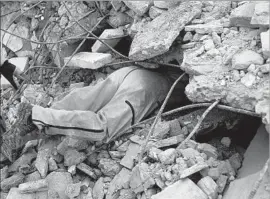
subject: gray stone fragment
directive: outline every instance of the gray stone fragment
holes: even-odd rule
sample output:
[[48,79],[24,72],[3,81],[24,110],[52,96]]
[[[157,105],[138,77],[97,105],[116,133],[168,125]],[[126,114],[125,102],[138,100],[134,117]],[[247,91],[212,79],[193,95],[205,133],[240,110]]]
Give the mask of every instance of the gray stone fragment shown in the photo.
[[203,178],[197,183],[198,187],[200,187],[203,192],[209,197],[214,199],[217,198],[218,194],[218,187],[214,180],[211,177],[207,176]]
[[72,149],[68,149],[64,155],[64,164],[65,166],[69,166],[76,165],[82,162],[86,159],[86,157],[85,153],[81,152],[76,151],[78,150]]
[[204,169],[208,167],[209,166],[205,163],[199,163],[197,164],[196,164],[188,168],[183,171],[180,177],[182,179],[187,177]]
[[113,177],[118,173],[120,172],[121,168],[120,164],[116,161],[111,159],[102,158],[99,162],[99,168],[100,168],[102,173],[106,176]]
[[48,183],[46,179],[39,179],[41,180],[27,182],[25,183],[20,184],[18,188],[21,194],[22,193],[32,193],[48,190]]
[[150,1],[124,1],[124,2],[126,5],[128,7],[136,13],[137,15],[141,16],[145,14],[148,10],[151,3]]
[[188,23],[197,16],[201,13],[201,8],[202,4],[199,2],[182,2],[179,6],[172,10],[157,17],[146,26],[143,32],[137,33],[134,38],[130,48],[129,57],[135,60],[143,60],[151,58],[164,53],[168,51],[173,42],[187,23]]
[[11,176],[12,177],[7,178],[2,181],[1,182],[1,190],[5,191],[6,193],[10,188],[15,187],[16,187],[20,184],[23,183],[25,176],[21,173],[17,173]]

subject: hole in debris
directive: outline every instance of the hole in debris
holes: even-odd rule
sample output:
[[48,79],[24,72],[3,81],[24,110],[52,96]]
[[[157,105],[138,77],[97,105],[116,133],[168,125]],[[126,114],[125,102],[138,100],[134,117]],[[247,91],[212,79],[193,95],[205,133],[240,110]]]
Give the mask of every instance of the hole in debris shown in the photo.
[[132,41],[131,37],[125,37],[121,39],[119,43],[115,46],[115,50],[126,56],[128,56],[128,54],[130,50],[130,48]]
[[218,138],[227,137],[231,138],[232,144],[239,146],[245,149],[248,147],[251,141],[255,135],[261,123],[261,118],[258,118],[250,116],[244,116],[242,120],[238,123],[234,129],[229,130],[222,128],[218,128],[211,132],[205,135],[198,135],[197,134],[196,141],[204,143],[210,141],[214,138]]

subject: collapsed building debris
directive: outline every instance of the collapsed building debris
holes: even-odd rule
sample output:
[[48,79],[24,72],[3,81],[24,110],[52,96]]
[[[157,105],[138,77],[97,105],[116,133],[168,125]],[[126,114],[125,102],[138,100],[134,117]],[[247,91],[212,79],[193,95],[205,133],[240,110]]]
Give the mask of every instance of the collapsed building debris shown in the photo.
[[[240,140],[246,145],[251,141],[257,129],[249,129],[249,115],[260,117],[269,134],[269,9],[269,2],[245,1],[241,2],[221,1],[170,2],[160,1],[87,1],[80,2],[1,2],[1,49],[6,55],[0,61],[7,59],[23,70],[31,82],[15,80],[20,87],[16,92],[10,88],[9,83],[1,78],[1,113],[5,118],[7,130],[19,119],[19,103],[24,102],[49,107],[66,96],[75,89],[98,84],[117,69],[132,65],[147,68],[177,69],[176,76],[186,73],[190,77],[181,93],[194,103],[212,102],[218,100],[207,114],[203,104],[193,104],[185,110],[172,112],[164,116],[162,108],[154,123],[151,118],[129,128],[130,132],[116,137],[106,144],[73,137],[56,135],[37,140],[28,141],[25,146],[21,146],[17,157],[0,157],[1,198],[11,199],[20,198],[31,198],[126,199],[175,199],[181,197],[193,199],[200,198],[229,198],[235,195],[231,187],[246,181],[238,173],[245,161],[245,151],[248,146],[241,146],[238,137],[244,122],[247,128],[243,131],[253,131],[253,135],[247,135]],[[269,191],[261,188],[260,182],[268,177],[265,171],[264,176],[260,178],[255,190],[244,191],[256,198],[270,195]],[[253,118],[254,126],[258,127],[260,121]],[[7,160],[16,160],[11,163]],[[253,181],[258,179],[252,176]],[[180,79],[184,81],[184,75]]]

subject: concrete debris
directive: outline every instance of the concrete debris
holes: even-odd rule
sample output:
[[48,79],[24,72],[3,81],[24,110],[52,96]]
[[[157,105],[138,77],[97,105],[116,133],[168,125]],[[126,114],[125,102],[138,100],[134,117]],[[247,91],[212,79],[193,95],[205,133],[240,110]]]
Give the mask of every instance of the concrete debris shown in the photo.
[[57,163],[55,161],[51,156],[48,160],[48,170],[50,171],[54,171],[58,169]]
[[196,164],[192,166],[189,168],[185,169],[182,173],[180,177],[182,179],[188,177],[193,174],[198,172],[208,167],[209,166],[205,163],[200,163]]
[[154,19],[155,18],[164,13],[165,11],[166,13],[166,11],[155,6],[151,6],[149,10],[149,14],[150,18]]
[[197,148],[200,152],[204,153],[209,157],[207,158],[212,157],[216,159],[218,158],[218,152],[216,148],[211,145],[206,143],[201,143],[203,144],[199,144]]
[[228,179],[229,178],[225,175],[221,175],[216,182],[218,186],[218,193],[223,193],[224,190]]
[[204,24],[189,25],[185,26],[185,31],[189,32],[194,31],[199,34],[209,34],[209,33],[211,34],[212,32],[221,33],[223,32],[223,25],[219,22],[221,21],[214,21]]
[[230,16],[230,25],[233,26],[251,27],[252,27],[250,23],[253,16],[253,15],[255,8],[255,3],[253,2],[249,2],[251,3],[246,3],[242,5],[241,5],[233,10]]
[[162,152],[158,154],[158,157],[161,163],[166,165],[173,164],[175,162],[176,156],[176,150],[171,148],[172,149],[168,149],[164,151],[162,151]]
[[39,150],[37,156],[35,166],[41,175],[42,178],[45,178],[47,175],[49,169],[49,165],[48,161],[49,157],[49,149],[45,149],[43,150]]
[[20,193],[31,193],[43,191],[48,190],[48,183],[46,179],[42,179],[40,180],[27,182],[19,185],[18,190],[19,188]]
[[32,173],[27,175],[25,178],[24,182],[26,182],[37,181],[41,179],[41,176],[39,172],[37,171],[36,171]]
[[74,184],[68,184],[66,188],[65,193],[69,198],[77,198],[75,197],[79,196],[81,189],[81,182]]
[[99,178],[95,184],[95,186],[93,188],[93,193],[92,191],[93,199],[103,199],[105,195],[104,189],[105,185],[103,181],[103,177],[102,177],[100,178]]
[[201,13],[201,2],[184,2],[174,9],[157,17],[152,21],[145,27],[145,31],[136,34],[133,40],[130,48],[129,57],[134,60],[143,60],[151,58],[164,53],[168,51],[173,42],[179,34],[179,33],[184,27],[184,26]]
[[264,27],[269,28],[270,13],[268,7],[269,9],[269,2],[260,2],[256,3],[254,12],[250,23],[255,26],[258,27]]
[[13,187],[17,187],[19,184],[23,183],[25,176],[21,173],[17,173],[11,176],[12,177],[5,178],[5,179],[1,181],[1,190],[5,192],[6,192]]
[[1,182],[8,177],[8,172],[9,174],[8,170],[9,170],[8,166],[3,167],[0,171],[0,182]]
[[234,55],[232,59],[232,67],[239,70],[246,69],[252,64],[258,65],[262,65],[264,62],[264,61],[263,57],[259,54],[251,50],[245,50],[241,52]]
[[198,187],[200,187],[203,192],[209,197],[214,199],[217,198],[218,194],[218,187],[214,180],[211,177],[207,176],[203,178],[197,183]]
[[161,192],[151,197],[151,199],[163,199],[167,198],[176,199],[182,198],[189,199],[206,199],[208,198],[206,194],[193,182],[189,179],[183,179],[185,180],[180,180],[171,185],[166,188]]
[[147,1],[124,1],[124,2],[126,5],[128,7],[136,13],[137,15],[141,16],[145,14],[148,11],[150,4],[151,6],[151,2]]
[[116,161],[111,159],[102,158],[99,162],[99,167],[104,175],[107,176],[112,177],[116,175],[116,174],[120,172],[121,168],[120,164]]
[[76,151],[78,150],[73,149],[69,149],[69,151],[68,149],[64,155],[64,165],[66,166],[70,166],[79,164],[83,162],[86,158],[86,157],[85,153],[81,152]]
[[[67,64],[67,66],[78,68],[85,68],[92,69],[96,69],[100,68],[106,64],[110,63],[112,61],[112,57],[111,54],[105,53],[96,53],[84,52],[80,52],[82,53],[78,53],[74,56],[72,58],[70,57],[66,57],[64,59],[65,64]],[[70,61],[70,58],[72,59]]]
[[154,1],[154,6],[155,6],[162,9],[167,9],[177,7],[175,6],[179,5],[180,2],[174,1]]
[[89,176],[94,179],[97,179],[97,177],[92,168],[84,163],[81,163],[77,165],[77,168],[81,171],[85,173]]
[[[70,173],[66,172],[51,172],[46,178],[48,182],[49,188],[48,194],[49,192],[53,195],[59,196],[59,198],[64,199],[69,199],[69,198],[65,192],[68,185],[73,183],[72,177],[71,177]],[[56,193],[58,194],[55,194]]]
[[261,37],[262,51],[265,58],[270,58],[270,50],[269,41],[270,33],[269,35],[269,30],[266,32],[262,32],[260,35]]
[[128,149],[125,156],[122,159],[120,163],[123,166],[129,169],[132,169],[133,168],[135,163],[134,164],[135,159],[136,161],[140,152],[140,145],[136,144],[131,142],[129,145]]
[[[108,29],[104,30],[102,34],[101,34],[99,38],[101,39],[105,39],[107,40],[102,40],[110,46],[113,47],[115,47],[124,35],[124,33],[123,29],[117,28],[119,29]],[[109,49],[108,47],[101,42],[100,41],[96,41],[92,47],[92,52],[99,53],[103,53],[108,51]],[[114,38],[115,36],[116,38],[117,39],[112,39],[110,38]],[[119,38],[116,37],[121,37]]]

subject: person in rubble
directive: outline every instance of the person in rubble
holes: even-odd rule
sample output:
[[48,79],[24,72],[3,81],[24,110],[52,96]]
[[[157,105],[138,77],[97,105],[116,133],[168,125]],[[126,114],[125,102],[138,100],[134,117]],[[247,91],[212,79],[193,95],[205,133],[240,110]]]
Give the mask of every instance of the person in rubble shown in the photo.
[[[50,108],[46,108],[36,105],[33,106],[26,103],[21,103],[18,111],[24,118],[19,119],[17,123],[10,129],[8,134],[19,134],[23,136],[37,128],[40,130],[44,130],[47,135],[67,135],[91,141],[97,141],[107,143],[112,139],[121,135],[121,133],[134,124],[140,121],[157,109],[165,98],[173,81],[168,76],[162,73],[149,70],[134,66],[122,68],[112,73],[104,80],[93,86],[89,86],[75,89],[60,101],[54,103]],[[3,153],[7,150],[8,146],[3,144],[2,149]],[[12,155],[6,152],[6,156],[13,157]],[[183,93],[184,86],[181,88]],[[7,143],[10,143],[6,137]],[[6,141],[3,138],[3,143]]]

